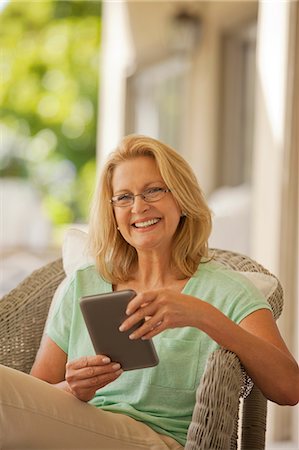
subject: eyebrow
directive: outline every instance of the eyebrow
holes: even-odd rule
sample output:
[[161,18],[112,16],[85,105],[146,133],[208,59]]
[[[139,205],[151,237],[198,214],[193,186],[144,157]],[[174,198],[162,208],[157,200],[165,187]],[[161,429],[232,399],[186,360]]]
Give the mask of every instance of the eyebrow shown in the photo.
[[[141,191],[142,192],[148,188],[152,186],[153,187],[160,187],[161,184],[165,186],[166,186],[165,182],[163,181],[155,181],[147,183],[143,186],[143,187]],[[133,192],[128,189],[122,189],[118,191],[116,191],[113,195],[113,196],[118,195],[122,193],[131,193]]]

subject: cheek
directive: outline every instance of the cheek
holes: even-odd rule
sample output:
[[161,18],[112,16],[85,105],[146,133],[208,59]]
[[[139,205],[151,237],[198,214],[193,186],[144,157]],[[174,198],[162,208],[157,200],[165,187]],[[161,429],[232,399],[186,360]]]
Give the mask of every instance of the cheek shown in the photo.
[[117,210],[115,210],[114,214],[117,226],[121,226],[126,220],[127,222],[127,217],[126,219],[127,214],[123,210],[119,209]]

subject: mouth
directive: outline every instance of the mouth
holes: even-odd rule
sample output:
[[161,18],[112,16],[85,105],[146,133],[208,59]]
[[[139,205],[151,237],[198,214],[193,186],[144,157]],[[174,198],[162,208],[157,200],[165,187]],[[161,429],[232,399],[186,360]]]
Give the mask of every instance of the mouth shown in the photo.
[[148,228],[153,226],[160,222],[161,218],[154,218],[144,221],[136,222],[131,225],[134,227],[140,229]]

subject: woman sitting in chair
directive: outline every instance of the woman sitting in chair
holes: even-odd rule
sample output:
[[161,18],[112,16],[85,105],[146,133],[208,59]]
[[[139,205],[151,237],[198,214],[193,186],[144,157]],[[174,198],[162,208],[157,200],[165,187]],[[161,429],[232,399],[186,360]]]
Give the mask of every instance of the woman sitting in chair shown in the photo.
[[[55,304],[47,323],[46,330],[30,376],[2,366],[0,410],[3,448],[28,449],[112,449],[117,450],[150,449],[183,449],[195,402],[195,393],[209,356],[219,345],[237,354],[248,374],[267,398],[279,404],[293,405],[298,402],[298,367],[282,339],[272,316],[270,307],[263,295],[243,276],[215,262],[208,254],[208,240],[211,229],[211,215],[193,172],[184,159],[168,146],[148,137],[132,135],[124,138],[116,150],[108,159],[95,193],[89,228],[90,242],[96,264],[85,265],[74,273],[62,295]],[[155,368],[123,371],[118,361],[111,361],[107,355],[95,355],[79,306],[81,296],[122,290],[133,289],[138,295],[129,303],[126,320],[121,325],[121,331],[126,331],[141,320],[146,319],[131,335],[131,339],[153,339],[160,361]]]

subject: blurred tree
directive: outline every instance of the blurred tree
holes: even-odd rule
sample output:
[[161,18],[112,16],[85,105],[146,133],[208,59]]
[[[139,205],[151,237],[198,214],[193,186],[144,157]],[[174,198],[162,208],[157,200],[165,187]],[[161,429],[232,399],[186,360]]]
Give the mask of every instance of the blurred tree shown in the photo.
[[8,2],[0,15],[0,46],[2,54],[0,60],[1,85],[0,90],[2,150],[0,157],[0,175],[27,177],[43,193],[44,205],[54,224],[58,224],[86,220],[87,211],[86,207],[92,190],[95,177],[96,132],[98,93],[98,76],[101,22],[101,1],[48,1],[40,2],[32,1]]

